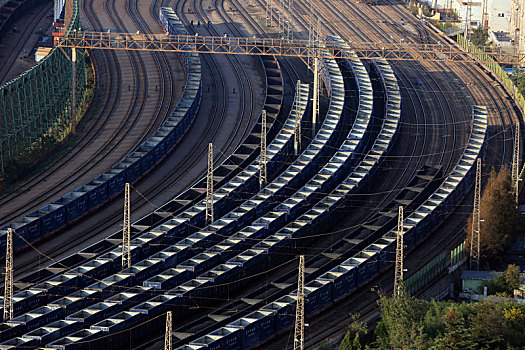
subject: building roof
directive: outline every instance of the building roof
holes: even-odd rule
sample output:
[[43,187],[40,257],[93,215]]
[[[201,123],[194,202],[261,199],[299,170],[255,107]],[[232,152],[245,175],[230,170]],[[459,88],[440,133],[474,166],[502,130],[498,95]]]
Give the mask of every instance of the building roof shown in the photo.
[[500,42],[510,42],[511,40],[510,34],[507,32],[497,31],[493,31],[492,33],[495,38]]
[[502,272],[490,271],[480,271],[466,270],[462,272],[461,277],[462,280],[466,279],[473,280],[489,280],[494,278],[502,274]]
[[41,55],[46,55],[53,49],[50,47],[38,47],[36,53],[36,54]]

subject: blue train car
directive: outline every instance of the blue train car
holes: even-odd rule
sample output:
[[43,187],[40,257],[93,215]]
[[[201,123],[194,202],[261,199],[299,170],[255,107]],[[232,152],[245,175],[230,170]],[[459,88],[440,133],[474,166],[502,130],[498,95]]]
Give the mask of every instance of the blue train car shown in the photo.
[[260,311],[270,311],[275,312],[275,330],[276,334],[280,334],[286,331],[294,324],[295,320],[295,307],[296,299],[291,296],[287,295],[278,299],[274,302],[268,304],[262,307]]
[[141,177],[143,173],[142,170],[142,162],[141,158],[136,158],[129,156],[127,156],[118,163],[113,166],[113,169],[121,169],[125,170],[125,182],[129,183],[133,183]]
[[241,330],[233,328],[227,327],[222,327],[211,333],[195,340],[190,343],[190,346],[202,347],[208,350],[238,350],[243,349],[242,344],[242,334]]
[[357,269],[352,266],[337,266],[328,272],[322,275],[317,279],[320,281],[331,281],[332,285],[332,298],[334,302],[338,301],[356,289],[357,284],[356,273]]
[[80,330],[70,335],[62,338],[61,338],[48,344],[49,348],[60,350],[72,350],[83,349],[86,343],[92,340],[100,337],[104,335],[103,331],[97,330]]
[[310,316],[318,313],[327,307],[332,303],[333,295],[333,289],[332,291],[333,284],[329,281],[315,280],[306,284],[304,288],[306,295],[305,301],[306,315]]
[[89,209],[91,210],[97,207],[102,204],[108,199],[107,186],[107,182],[103,181],[95,180],[95,179],[85,184],[87,185],[82,186],[75,190],[79,192],[86,192],[88,196],[89,205]]
[[66,221],[66,207],[62,205],[53,204],[49,204],[28,215],[28,217],[40,218],[41,222],[41,235],[44,236],[48,233],[52,232],[64,225]]
[[248,349],[255,348],[263,342],[269,337],[273,335],[275,331],[274,326],[274,321],[275,315],[273,312],[265,311],[257,311],[251,313],[244,317],[229,324],[227,327],[240,329],[242,333],[242,349]]
[[53,204],[62,205],[65,207],[66,211],[67,222],[71,222],[87,212],[89,208],[88,197],[87,192],[72,192],[65,195],[61,198],[54,202]]
[[38,345],[44,345],[53,341],[65,335],[63,330],[67,330],[71,333],[81,328],[79,327],[74,328],[70,326],[73,324],[79,325],[81,324],[77,322],[60,320],[50,324],[44,328],[39,328],[27,333],[24,337],[37,340]]

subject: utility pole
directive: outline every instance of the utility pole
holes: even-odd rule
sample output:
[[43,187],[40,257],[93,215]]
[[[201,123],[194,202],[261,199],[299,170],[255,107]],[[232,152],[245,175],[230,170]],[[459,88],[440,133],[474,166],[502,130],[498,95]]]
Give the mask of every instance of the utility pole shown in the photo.
[[280,39],[282,38],[281,31],[281,12],[280,10],[276,10],[278,23],[277,22],[278,35],[278,39]]
[[131,267],[131,261],[130,238],[130,184],[126,182],[125,187],[124,211],[123,233],[122,256],[122,267],[123,269]]
[[287,40],[290,41],[293,39],[293,0],[288,0],[288,15],[289,19],[288,20]]
[[319,112],[319,58],[316,56],[314,59],[314,83],[313,88],[312,121],[312,138],[314,138],[315,137],[317,121],[317,115]]
[[72,88],[71,93],[72,91],[71,102],[71,133],[74,134],[76,133],[76,48],[73,47],[72,50],[71,60],[72,66]]
[[304,350],[304,295],[304,255],[300,255],[299,260],[298,286],[297,289],[296,315],[295,327],[294,338],[294,350]]
[[[294,147],[295,155],[297,156],[301,147],[301,122],[299,108],[299,100],[296,100],[295,107],[295,118],[294,139]],[[297,91],[296,95],[301,97],[301,82],[302,81],[298,80],[296,89]]]
[[259,177],[260,187],[261,189],[265,187],[267,182],[267,166],[266,141],[267,132],[266,115],[266,110],[262,110],[261,132],[260,149],[259,166],[260,170]]
[[516,124],[515,136],[514,141],[514,149],[512,167],[512,183],[514,191],[516,203],[516,207],[518,205],[519,195],[519,163],[520,143],[519,138],[520,128],[519,121]]
[[463,5],[466,5],[465,18],[465,30],[464,35],[466,40],[468,40],[468,36],[470,27],[472,11],[472,0],[468,0],[468,1],[463,3]]
[[171,350],[173,349],[172,338],[172,312],[168,311],[166,315],[166,322],[165,341],[164,350]]
[[404,220],[403,206],[400,206],[398,210],[398,225],[396,241],[397,242],[396,253],[395,271],[394,290],[394,295],[398,296],[400,293],[401,286],[403,282],[403,276],[404,244],[403,240],[404,232],[403,222]]
[[7,233],[6,261],[4,299],[4,310],[3,321],[5,322],[13,318],[13,234],[14,230],[12,228],[8,228]]
[[488,17],[487,6],[488,0],[483,0],[482,7],[482,28],[488,28]]
[[[309,28],[308,35],[309,33],[308,41],[308,45],[311,49],[314,45],[315,37],[315,20],[313,12],[313,1],[310,1],[309,14]],[[309,57],[308,60],[308,66],[311,67],[313,66],[313,59]]]
[[271,1],[273,0],[266,0],[266,25],[267,27],[271,27],[272,25],[272,17],[271,8],[272,6]]
[[213,223],[214,220],[213,195],[214,190],[213,187],[213,144],[209,142],[208,153],[208,157],[207,180],[206,203],[206,222],[209,224]]
[[[317,118],[319,114],[320,110],[319,102],[320,98],[320,88],[321,90],[320,81],[320,64],[319,59],[320,53],[317,49],[315,53],[314,64],[314,79],[312,113],[312,138],[314,138],[316,133],[317,125]],[[321,23],[319,18],[317,24],[317,29],[315,33],[314,39],[314,43],[319,47],[321,46],[321,36],[322,38],[321,29]]]
[[477,161],[476,171],[475,188],[474,198],[473,215],[471,235],[470,256],[470,269],[474,269],[479,270],[480,260],[480,226],[481,222],[480,217],[480,209],[481,187],[481,158],[478,158]]

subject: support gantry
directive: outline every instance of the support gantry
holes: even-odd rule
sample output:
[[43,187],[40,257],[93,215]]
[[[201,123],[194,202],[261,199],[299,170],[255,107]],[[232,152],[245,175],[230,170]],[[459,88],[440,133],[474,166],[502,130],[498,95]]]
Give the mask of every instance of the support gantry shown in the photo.
[[500,47],[478,48],[476,53],[465,54],[461,48],[439,42],[435,43],[354,42],[345,42],[348,50],[341,50],[341,43],[333,43],[322,40],[323,34],[315,28],[308,40],[295,39],[290,42],[285,38],[232,37],[191,35],[168,35],[164,33],[149,34],[78,31],[68,32],[58,43],[58,47],[67,48],[102,50],[145,51],[212,54],[251,55],[262,55],[305,58],[322,57],[327,59],[334,58],[347,58],[344,51],[351,50],[362,60],[376,60],[382,58],[393,61],[399,60],[406,61],[428,61],[441,62],[450,61],[474,64],[485,63],[493,63],[495,58],[501,64],[517,65],[525,64],[525,51],[509,52]]

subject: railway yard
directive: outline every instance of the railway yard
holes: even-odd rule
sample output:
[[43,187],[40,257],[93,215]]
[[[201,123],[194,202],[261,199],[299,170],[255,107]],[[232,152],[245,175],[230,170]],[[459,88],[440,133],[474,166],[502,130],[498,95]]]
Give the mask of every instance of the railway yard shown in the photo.
[[[176,52],[87,49],[95,77],[95,94],[77,135],[77,143],[50,165],[0,197],[0,256],[4,264],[9,235],[13,232],[13,291],[7,319],[5,298],[1,298],[0,349],[293,349],[297,299],[304,297],[304,348],[315,349],[324,344],[338,345],[354,312],[368,323],[378,318],[376,286],[387,293],[393,293],[398,207],[403,206],[406,279],[442,252],[453,249],[465,239],[464,228],[472,207],[477,158],[483,160],[482,175],[512,164],[516,127],[524,117],[505,87],[482,64],[470,61],[369,59],[353,52],[352,43],[388,43],[456,45],[411,14],[400,0],[379,0],[375,2],[276,0],[270,5],[262,0],[79,0],[77,8],[82,30],[105,33],[165,33],[171,36],[273,38],[304,40],[315,38],[337,48],[337,59],[321,49],[317,58],[270,55],[227,55],[200,51]],[[0,57],[0,80],[10,76],[32,33],[53,6],[42,1],[31,25],[20,25],[19,41]],[[298,256],[304,256],[304,292],[298,291]],[[166,313],[172,317],[169,348],[166,342]],[[319,80],[310,70],[319,64]]]

